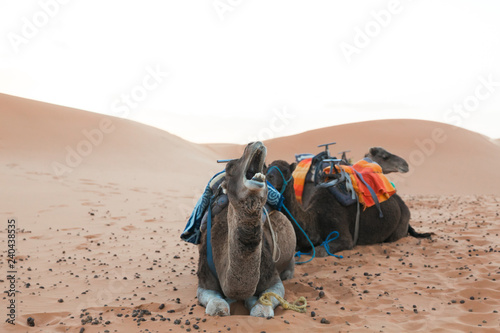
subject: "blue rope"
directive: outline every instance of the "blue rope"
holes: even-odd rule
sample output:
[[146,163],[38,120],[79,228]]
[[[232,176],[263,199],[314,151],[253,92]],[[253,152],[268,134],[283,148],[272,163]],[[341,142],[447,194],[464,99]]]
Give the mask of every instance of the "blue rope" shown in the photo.
[[[311,261],[315,258],[316,253],[314,245],[306,233],[283,203],[280,208],[282,207],[295,224],[304,235],[311,246],[313,252],[311,257],[309,260],[302,262],[295,262],[295,264],[303,264],[307,263]],[[321,243],[325,248],[327,252],[330,256],[334,256],[340,259],[344,256],[332,254],[329,249],[329,243],[339,237],[339,233],[337,231],[333,231],[333,232],[329,234],[325,241]],[[287,181],[284,175],[280,169],[276,166],[272,166],[272,167],[268,169],[267,174],[273,169],[278,170],[282,177],[284,184],[280,193],[282,197],[287,185],[293,179],[293,174]],[[310,253],[304,253],[299,251],[293,256],[296,257],[301,258],[301,255],[310,255]],[[330,239],[331,234],[337,234],[334,238]],[[272,186],[271,184],[268,185]]]
[[[340,236],[338,231],[333,231],[328,235],[326,239],[321,245],[323,245],[328,254],[331,256],[337,257],[337,258],[341,259],[344,257],[341,255],[336,255],[330,252],[329,245],[329,243],[336,239]],[[330,239],[331,236],[334,235],[335,233],[335,236],[334,237]]]
[[211,208],[213,196],[212,198],[211,196],[208,208],[207,225],[207,238],[206,242],[207,252],[207,262],[210,270],[215,277],[218,278],[213,258],[212,246],[211,241]]
[[[308,260],[303,262],[295,262],[295,264],[304,264],[308,262],[309,262],[315,258],[315,249],[314,245],[306,233],[303,229],[290,212],[286,207],[284,204],[283,206],[282,206],[285,211],[294,222],[299,229],[304,235],[312,247],[313,253],[312,257]],[[296,257],[298,253],[299,254],[298,256],[300,259],[300,251],[298,251],[295,255]]]
[[282,196],[289,182],[292,180],[293,176],[293,175],[287,180],[286,180],[284,175],[280,169],[276,166],[271,166],[267,171],[266,175],[270,173],[270,171],[274,169],[278,170],[278,171],[281,175],[284,183],[281,191],[280,192],[280,193]]
[[[335,240],[339,237],[339,233],[336,231],[332,231],[328,236],[325,241],[320,244],[325,247],[325,249],[328,254],[328,255],[333,256],[337,258],[342,259],[343,257],[342,255],[338,255],[331,253],[329,247],[329,243]],[[310,253],[307,253],[299,251],[294,256],[299,258],[303,255],[310,255]],[[313,255],[311,259],[307,261],[305,262],[307,262],[313,259],[315,255],[315,251],[313,246]],[[336,234],[335,237],[330,239],[330,236],[334,234]]]

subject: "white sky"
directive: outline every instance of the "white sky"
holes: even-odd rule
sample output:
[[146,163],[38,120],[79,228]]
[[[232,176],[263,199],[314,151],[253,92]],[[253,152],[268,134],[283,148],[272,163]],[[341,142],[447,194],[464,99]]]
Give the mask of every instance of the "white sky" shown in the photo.
[[[458,125],[500,139],[500,1],[408,1],[376,1],[210,0],[204,1],[48,0],[30,1],[0,0],[0,92],[107,114],[125,117],[161,128],[194,142],[243,142],[292,134],[315,128],[351,122],[389,118],[412,118],[434,120]],[[157,69],[169,74],[158,84],[148,76],[148,71]],[[341,47],[357,48],[348,61]],[[133,96],[128,108],[122,98],[123,94]],[[372,35],[363,39],[358,32],[367,30]],[[452,107],[467,104],[462,114]],[[383,24],[377,22],[373,13],[379,13]],[[149,90],[142,87],[144,79]],[[485,86],[484,80],[494,82]],[[219,4],[219,13],[213,5]],[[289,114],[280,118],[276,114]]]

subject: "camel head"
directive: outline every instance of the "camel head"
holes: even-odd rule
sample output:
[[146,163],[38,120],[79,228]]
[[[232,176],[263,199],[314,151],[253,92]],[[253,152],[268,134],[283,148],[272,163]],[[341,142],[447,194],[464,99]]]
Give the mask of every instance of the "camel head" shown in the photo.
[[247,145],[241,158],[229,162],[226,166],[226,174],[223,186],[228,196],[229,202],[238,209],[248,214],[261,214],[261,211],[267,199],[267,191],[266,178],[264,174],[264,163],[267,152],[266,147],[260,142],[254,142]]
[[380,165],[384,174],[387,174],[393,172],[398,172],[405,173],[409,171],[409,167],[407,162],[402,158],[389,152],[381,147],[372,147],[369,151],[365,156],[371,159]]
[[[271,163],[267,169],[267,179],[271,184],[276,189],[281,192],[285,183],[292,181],[292,174],[296,167],[296,163],[290,164],[283,160],[276,160]],[[292,186],[291,184],[287,183],[287,186]]]

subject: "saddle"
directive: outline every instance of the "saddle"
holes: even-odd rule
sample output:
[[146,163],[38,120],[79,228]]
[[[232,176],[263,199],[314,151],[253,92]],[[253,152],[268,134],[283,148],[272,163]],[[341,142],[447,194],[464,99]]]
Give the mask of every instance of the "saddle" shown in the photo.
[[[343,165],[350,165],[344,161],[329,157],[327,152],[322,152],[314,156],[311,154],[300,154],[295,156],[298,164],[293,174],[294,180],[296,196],[298,201],[302,203],[302,196],[303,188],[306,183],[313,183],[317,186],[327,187],[329,191],[336,199],[340,203],[344,206],[350,206],[357,202],[355,193],[349,183],[349,179],[340,171],[334,166]],[[333,172],[324,172],[328,168]]]

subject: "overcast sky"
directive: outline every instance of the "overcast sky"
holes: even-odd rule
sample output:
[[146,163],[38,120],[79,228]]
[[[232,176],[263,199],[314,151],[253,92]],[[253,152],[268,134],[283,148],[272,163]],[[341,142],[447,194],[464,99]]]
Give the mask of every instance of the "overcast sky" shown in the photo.
[[500,139],[500,1],[372,1],[214,0],[196,1],[61,0],[17,1],[0,0],[0,92],[126,118],[155,126],[194,142],[243,142],[298,133],[310,129],[345,123],[388,118],[416,118],[450,123]]

